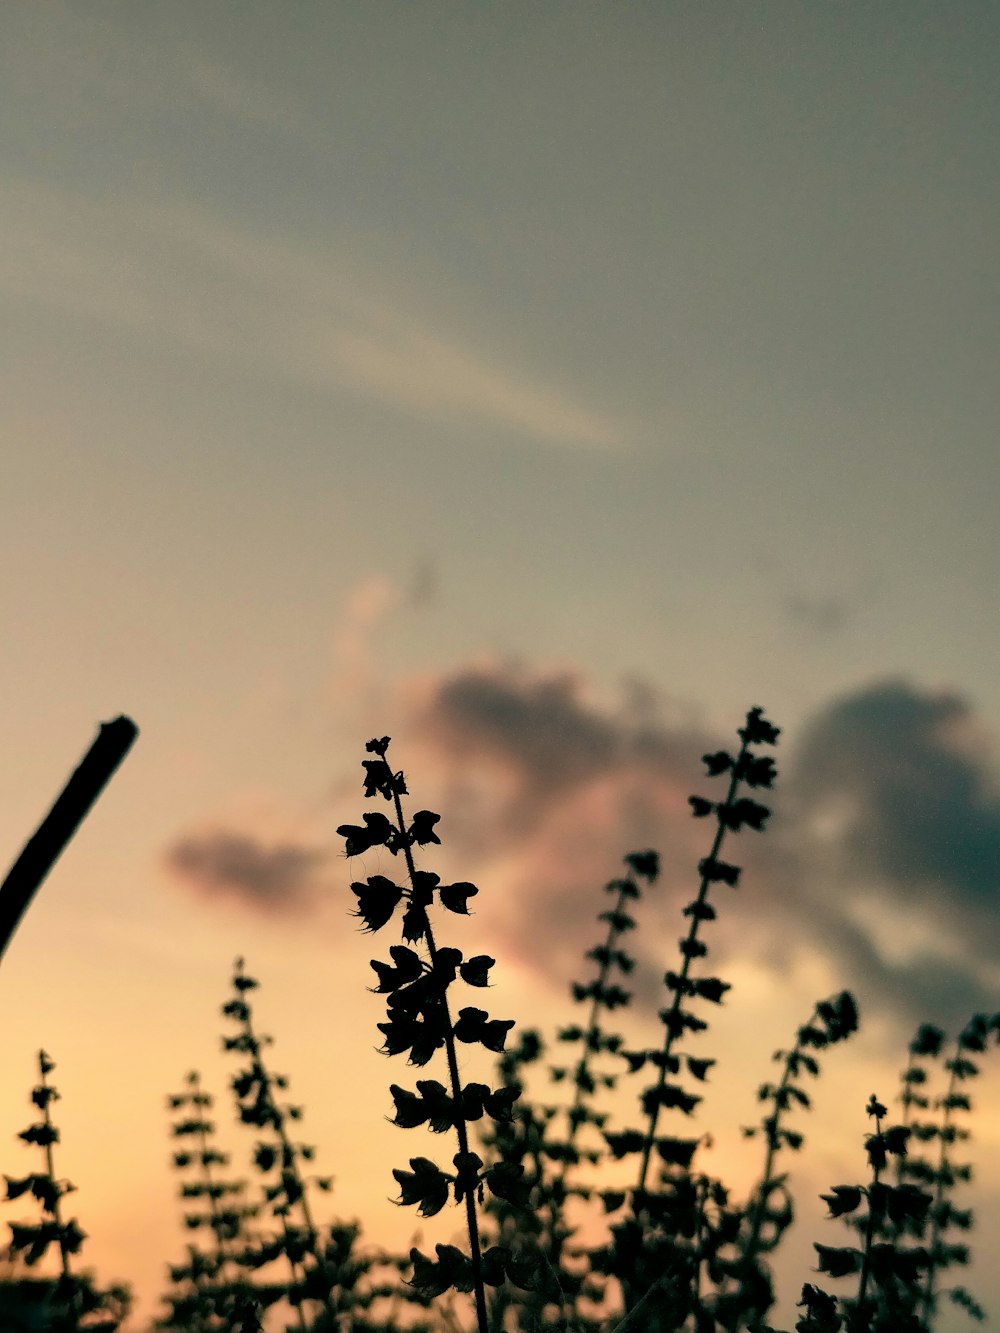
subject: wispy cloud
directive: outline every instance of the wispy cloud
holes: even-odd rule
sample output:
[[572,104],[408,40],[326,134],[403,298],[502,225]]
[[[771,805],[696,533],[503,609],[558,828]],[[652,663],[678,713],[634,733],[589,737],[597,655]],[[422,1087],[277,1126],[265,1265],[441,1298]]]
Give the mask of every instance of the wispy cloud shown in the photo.
[[366,260],[358,252],[343,260],[343,245],[318,254],[305,254],[287,240],[250,236],[177,202],[120,199],[101,203],[63,192],[9,183],[0,192],[0,220],[6,240],[0,262],[0,292],[46,306],[59,315],[99,321],[133,335],[196,349],[199,353],[332,393],[358,396],[419,417],[455,423],[488,422],[547,444],[613,448],[624,443],[624,429],[617,423],[488,350],[489,334],[440,327],[379,280],[362,278]]
[[377,689],[381,683],[376,678],[372,640],[378,627],[401,603],[404,595],[398,585],[383,574],[374,573],[365,577],[350,589],[334,637],[334,653],[335,665],[332,694],[341,706],[359,707],[373,688]]

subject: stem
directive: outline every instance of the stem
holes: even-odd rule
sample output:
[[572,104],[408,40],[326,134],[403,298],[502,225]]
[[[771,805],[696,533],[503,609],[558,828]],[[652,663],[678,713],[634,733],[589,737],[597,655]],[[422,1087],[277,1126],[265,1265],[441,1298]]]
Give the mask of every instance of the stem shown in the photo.
[[[60,1204],[61,1194],[57,1193],[53,1201],[51,1213],[59,1229],[59,1240],[61,1260],[61,1274],[63,1279],[70,1278],[69,1256],[66,1247]],[[56,1184],[53,1152],[51,1141],[46,1141],[44,1148],[47,1174],[54,1187]],[[48,1092],[45,1068],[46,1053],[39,1050],[38,1056],[41,1085]],[[52,1130],[51,1116],[49,1108],[50,1098],[45,1096],[42,1111],[44,1123],[48,1131]]]
[[[643,1148],[641,1166],[636,1191],[638,1195],[644,1192],[660,1109],[658,1095],[664,1085],[674,1039],[675,1030],[671,1021],[678,1012],[684,996],[683,983],[686,979],[693,959],[685,950],[680,973],[681,984],[673,993],[673,999],[668,1011],[661,1063],[646,1137]],[[690,944],[696,939],[701,920],[697,908],[703,907],[711,881],[703,874],[700,884],[694,913],[686,942]],[[749,743],[744,740],[732,770],[732,775],[724,805],[731,803],[740,779],[739,774]],[[720,819],[708,859],[711,863],[716,858],[723,842],[726,830]]]
[[655,1280],[643,1295],[614,1328],[610,1333],[622,1333],[634,1323],[645,1306],[657,1295],[664,1292],[676,1297],[676,1279],[672,1276],[661,1276]]
[[701,1311],[701,1292],[702,1270],[704,1259],[704,1241],[707,1221],[706,1212],[708,1197],[708,1178],[704,1176],[697,1186],[697,1204],[698,1210],[694,1246],[693,1304],[697,1324]]
[[206,1124],[202,1117],[204,1109],[201,1104],[202,1094],[199,1074],[195,1070],[190,1077],[189,1081],[194,1090],[193,1097],[198,1125],[197,1136],[201,1151],[200,1158],[201,1170],[207,1190],[212,1230],[216,1241],[216,1256],[220,1276],[225,1280],[225,1271],[229,1257],[222,1240],[218,1201],[215,1195],[215,1188],[209,1160],[210,1146]]
[[[857,1333],[863,1333],[865,1317],[863,1312],[870,1272],[870,1255],[873,1237],[875,1232],[875,1210],[872,1199],[874,1189],[869,1189],[868,1196],[869,1203],[862,1263],[854,1322]],[[880,1169],[877,1165],[873,1165],[873,1187],[879,1184]],[[881,1135],[881,1119],[876,1115],[876,1136]]]
[[[600,965],[583,1040],[583,1050],[574,1072],[574,1094],[571,1107],[568,1112],[568,1129],[567,1146],[571,1151],[583,1122],[575,1116],[583,1101],[583,1077],[589,1070],[589,1056],[592,1052],[592,1041],[600,1032],[597,1018],[601,1002],[600,996],[611,969],[611,949],[619,933],[614,922],[610,920],[603,950],[604,961]],[[558,1233],[559,1223],[563,1218],[566,1199],[566,1180],[571,1164],[568,1156],[563,1160],[560,1173],[551,1186],[550,1203],[550,1231],[551,1265],[557,1271],[560,1265],[564,1238]],[[626,899],[626,889],[621,888],[611,917],[623,912]],[[542,1181],[541,1166],[538,1180]]]
[[[597,1017],[601,1002],[600,995],[611,969],[610,952],[618,933],[613,922],[609,922],[607,935],[603,950],[606,961],[601,964],[592,999],[584,1039],[584,1048],[574,1072],[575,1089],[572,1105],[568,1113],[568,1146],[572,1148],[582,1123],[574,1114],[580,1108],[584,1095],[581,1081],[589,1066],[588,1056],[592,1053],[591,1042],[599,1033]],[[566,1178],[570,1165],[569,1160],[564,1160],[561,1171],[556,1183],[563,1198]],[[620,914],[624,909],[626,891],[622,889],[611,915]]]
[[0,959],[39,886],[127,753],[139,731],[129,718],[122,716],[101,726],[98,736],[67,782],[49,812],[25,846],[0,887]]
[[920,1301],[922,1308],[922,1322],[928,1321],[932,1315],[936,1299],[934,1287],[936,1271],[935,1255],[941,1236],[940,1212],[944,1194],[944,1177],[947,1166],[947,1142],[946,1133],[951,1124],[952,1108],[951,1102],[958,1079],[956,1067],[963,1049],[960,1036],[956,1041],[955,1051],[946,1094],[942,1104],[944,1112],[939,1137],[940,1149],[934,1200],[929,1212],[931,1220],[931,1233],[928,1248],[929,1262]]
[[[456,1109],[456,1128],[460,1152],[465,1155],[470,1151],[466,1123],[462,1114],[461,1086],[452,1021],[446,993],[443,987],[439,998],[445,1021],[445,1045],[453,1102]],[[465,1195],[466,1216],[469,1235],[476,1310],[479,1333],[488,1333],[488,1317],[482,1271],[480,1240],[474,1196],[474,1191],[468,1190]],[[406,824],[399,794],[393,782],[393,798],[400,835],[412,890],[415,885],[416,870],[411,848],[406,836]],[[432,970],[436,968],[437,951],[426,907],[422,908],[423,924]]]
[[[244,999],[246,1010],[244,1022],[246,1032],[253,1046],[255,1070],[265,1090],[267,1101],[273,1113],[272,1124],[282,1146],[281,1171],[286,1171],[288,1163],[297,1180],[301,1190],[299,1201],[307,1227],[307,1232],[313,1257],[319,1261],[315,1252],[317,1239],[306,1202],[305,1191],[296,1169],[294,1150],[284,1129],[284,1116],[277,1104],[272,1093],[273,1080],[260,1057],[261,1046],[253,1028],[251,1004]],[[295,1284],[299,1283],[298,1271],[300,1267],[288,1252],[289,1228],[287,1214],[282,1214],[280,1219],[286,1243],[286,1254]],[[308,1329],[301,1299],[296,1306],[300,1326],[304,1331]]]
[[[765,1125],[768,1146],[760,1185],[752,1206],[749,1235],[741,1255],[741,1267],[746,1271],[754,1261],[758,1251],[766,1201],[769,1196],[768,1186],[772,1179],[774,1160],[779,1149],[778,1136],[778,1119],[787,1106],[782,1095],[792,1081],[792,1071],[802,1047],[801,1037],[797,1035],[794,1047],[786,1057],[782,1078],[773,1098],[775,1107],[774,1114]],[[805,1027],[811,1028],[819,1015],[819,1007],[817,1004]],[[737,1315],[737,1330],[750,1312],[741,1310]]]

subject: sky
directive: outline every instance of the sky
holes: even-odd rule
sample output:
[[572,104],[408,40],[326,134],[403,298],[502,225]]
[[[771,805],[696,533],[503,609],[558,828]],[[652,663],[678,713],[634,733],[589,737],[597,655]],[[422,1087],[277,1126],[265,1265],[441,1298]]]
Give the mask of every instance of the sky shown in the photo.
[[[50,2],[7,7],[0,61],[0,602],[9,645],[1,664],[0,855],[12,862],[103,722],[125,712],[141,729],[135,747],[36,898],[0,969],[6,1052],[0,1083],[2,1171],[31,1170],[21,1130],[40,1046],[57,1061],[60,1162],[99,1277],[133,1282],[142,1331],[183,1249],[164,1100],[195,1067],[219,1099],[219,1133],[243,1170],[251,1143],[232,1121],[220,1012],[237,954],[261,982],[257,1011],[334,1187],[329,1216],[360,1217],[375,1240],[407,1248],[416,1219],[394,1204],[391,1168],[431,1145],[386,1123],[389,1084],[413,1072],[379,1054],[370,960],[394,941],[358,934],[349,883],[367,868],[345,860],[336,827],[361,818],[364,742],[387,733],[415,803],[442,813],[434,869],[480,886],[473,917],[453,920],[456,947],[497,957],[490,1011],[551,1033],[573,1013],[568,995],[625,852],[654,846],[665,864],[638,938],[634,1032],[650,1039],[706,836],[686,797],[713,791],[699,756],[732,745],[748,708],[759,704],[780,728],[772,823],[736,843],[744,880],[715,923],[710,961],[734,987],[701,1044],[717,1060],[698,1125],[715,1136],[711,1167],[745,1192],[760,1162],[737,1128],[757,1118],[756,1087],[816,999],[851,988],[862,1031],[827,1057],[793,1181],[802,1216],[777,1267],[785,1324],[813,1264],[812,1241],[839,1243],[817,1194],[863,1177],[867,1097],[895,1098],[909,1037],[923,1020],[955,1033],[973,1011],[1000,1009],[1000,809],[996,511],[1000,496],[997,7],[979,0],[798,3],[329,4]],[[974,1295],[1000,1312],[1000,1279],[985,1258],[1000,1236],[1000,1078],[990,1051],[974,1098]],[[451,1235],[441,1218],[424,1225],[425,1249]]]

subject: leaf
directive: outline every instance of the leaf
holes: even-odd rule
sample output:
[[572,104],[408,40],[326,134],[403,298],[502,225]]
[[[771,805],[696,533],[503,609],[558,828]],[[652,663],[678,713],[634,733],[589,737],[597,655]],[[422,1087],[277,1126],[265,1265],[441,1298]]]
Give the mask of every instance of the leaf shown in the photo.
[[440,839],[433,830],[433,826],[440,821],[440,815],[427,810],[420,810],[414,814],[408,832],[409,839],[422,847],[431,843],[440,844]]
[[485,1011],[472,1007],[466,1007],[459,1011],[459,1018],[454,1028],[454,1035],[456,1039],[465,1043],[479,1043],[488,1049],[497,1052],[503,1051],[507,1033],[514,1024],[514,1020],[491,1020]]
[[485,1100],[490,1094],[490,1089],[485,1083],[471,1082],[462,1087],[460,1096],[461,1116],[467,1122],[478,1120],[482,1118],[485,1108]]
[[830,1218],[837,1218],[855,1212],[860,1205],[863,1191],[858,1187],[850,1186],[834,1186],[832,1194],[827,1194],[819,1196],[828,1204]]
[[389,948],[392,964],[383,963],[376,960],[371,960],[370,966],[375,970],[380,983],[375,989],[376,993],[390,993],[417,979],[423,971],[423,965],[418,955],[412,950],[400,945],[394,945]]
[[774,726],[765,719],[762,707],[755,706],[748,712],[744,728],[739,729],[738,733],[744,741],[747,746],[754,744],[775,744],[781,729]]
[[751,787],[772,787],[776,772],[773,759],[769,756],[763,757],[757,757],[748,752],[736,768],[737,777]]
[[609,881],[604,886],[604,892],[618,895],[623,899],[637,899],[641,896],[639,888],[632,879],[615,878]]
[[721,804],[716,807],[720,824],[734,831],[738,831],[745,825],[762,832],[766,820],[771,812],[769,808],[750,799],[743,797],[730,804]]
[[720,1005],[725,994],[731,987],[731,983],[725,983],[714,977],[693,979],[693,994]]
[[644,878],[650,883],[656,882],[659,872],[659,854],[654,850],[650,849],[638,852],[632,852],[626,855],[624,860],[634,873]]
[[62,1248],[68,1253],[74,1254],[79,1252],[83,1242],[87,1238],[87,1234],[79,1226],[75,1219],[72,1219],[62,1226]]
[[338,827],[336,832],[346,839],[345,854],[350,857],[362,854],[374,846],[388,845],[396,831],[393,825],[383,814],[376,812],[366,812],[363,816],[365,826],[345,824]]
[[415,1270],[409,1283],[424,1297],[433,1297],[453,1288],[462,1292],[471,1292],[473,1284],[471,1259],[454,1246],[437,1244],[435,1248],[438,1255],[437,1263],[427,1258],[414,1248],[409,1252]]
[[408,793],[401,773],[396,777],[384,758],[362,761],[366,773],[364,795],[369,798],[380,793],[386,800],[392,800],[394,790],[401,795]]
[[429,1113],[423,1098],[395,1084],[391,1084],[389,1089],[395,1103],[395,1116],[392,1122],[398,1127],[407,1128],[414,1128],[423,1124],[427,1121]]
[[33,1195],[41,1204],[43,1211],[52,1214],[58,1201],[64,1193],[68,1193],[74,1187],[61,1188],[59,1184],[47,1176],[38,1174],[32,1178],[31,1190]]
[[466,1196],[474,1193],[479,1182],[479,1172],[483,1164],[482,1158],[476,1153],[472,1151],[459,1151],[454,1156],[453,1161],[456,1168],[456,1174],[454,1180],[456,1202],[461,1203]]
[[465,882],[459,882],[454,884],[440,886],[439,892],[442,905],[448,910],[458,914],[468,914],[467,898],[478,894],[478,889],[475,885]]
[[34,1176],[33,1174],[21,1179],[12,1178],[8,1176],[4,1175],[7,1187],[6,1198],[8,1201],[15,1200],[31,1189]]
[[711,777],[718,776],[727,771],[733,764],[732,757],[726,752],[721,750],[710,754],[703,754],[702,759]]
[[403,939],[411,943],[418,942],[425,935],[428,924],[425,907],[411,901],[407,906],[403,916],[402,929]]
[[642,1132],[635,1130],[626,1130],[618,1133],[604,1132],[604,1137],[610,1151],[618,1161],[628,1155],[639,1152],[643,1149],[645,1142],[645,1136]]
[[410,1258],[413,1265],[413,1273],[408,1283],[423,1297],[433,1298],[441,1295],[452,1286],[451,1278],[440,1265],[427,1257],[414,1247],[410,1252]]
[[905,1156],[907,1152],[907,1145],[911,1130],[908,1126],[898,1125],[888,1128],[883,1132],[882,1137],[886,1151],[891,1154],[899,1156]]
[[699,818],[705,817],[710,814],[714,807],[714,803],[698,795],[691,795],[688,799],[694,817]]
[[861,1265],[861,1255],[858,1250],[851,1248],[836,1248],[823,1246],[813,1241],[813,1247],[817,1251],[819,1263],[819,1271],[835,1278],[859,1273]]
[[598,920],[607,922],[616,933],[622,933],[627,930],[634,929],[637,921],[624,911],[612,910],[599,914]]
[[513,1118],[513,1104],[521,1095],[521,1089],[517,1087],[503,1087],[484,1096],[483,1101],[485,1111],[496,1121],[510,1123]]
[[740,867],[723,862],[711,857],[705,857],[699,862],[698,867],[699,874],[708,882],[723,882],[733,887],[737,885],[740,873]]
[[423,1157],[410,1158],[409,1164],[412,1170],[393,1169],[392,1174],[400,1185],[402,1205],[418,1205],[419,1216],[429,1217],[438,1213],[448,1200],[449,1177],[433,1162]]
[[363,921],[363,931],[373,934],[389,921],[403,895],[403,889],[382,875],[372,875],[365,883],[355,882],[351,884],[351,890],[358,899],[357,910],[353,915]]
[[932,1195],[919,1189],[916,1185],[905,1183],[888,1189],[886,1200],[886,1212],[892,1223],[901,1224],[908,1218],[920,1222],[927,1216],[932,1203]]
[[488,971],[495,964],[495,960],[486,954],[474,956],[461,964],[459,970],[463,979],[467,984],[478,987],[486,987],[488,983]]
[[44,1147],[59,1142],[59,1130],[53,1126],[42,1124],[38,1124],[29,1127],[17,1136],[26,1143]]
[[455,1104],[443,1085],[435,1080],[417,1080],[417,1089],[422,1098],[428,1124],[432,1132],[442,1133],[454,1127],[456,1122]]
[[681,1139],[665,1137],[656,1140],[656,1148],[659,1155],[666,1164],[679,1166],[689,1170],[694,1153],[698,1146],[700,1139]]
[[686,1093],[679,1085],[665,1083],[661,1085],[652,1085],[643,1092],[641,1099],[644,1114],[648,1116],[653,1115],[656,1107],[667,1109],[679,1108],[684,1114],[691,1115],[703,1098]]
[[528,1203],[528,1188],[524,1178],[524,1166],[513,1162],[500,1162],[491,1166],[485,1171],[484,1176],[492,1194],[510,1203],[523,1206]]
[[934,1057],[940,1054],[945,1037],[944,1031],[930,1024],[921,1024],[909,1048],[911,1053],[916,1056]]

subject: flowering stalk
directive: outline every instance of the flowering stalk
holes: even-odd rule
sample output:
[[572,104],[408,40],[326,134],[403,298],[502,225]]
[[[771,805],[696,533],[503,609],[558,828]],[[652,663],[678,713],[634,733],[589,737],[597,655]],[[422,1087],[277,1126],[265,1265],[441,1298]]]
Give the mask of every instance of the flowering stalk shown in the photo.
[[48,1075],[55,1069],[54,1061],[41,1049],[38,1053],[39,1084],[32,1089],[31,1101],[41,1114],[41,1119],[17,1135],[23,1142],[42,1147],[46,1170],[17,1179],[5,1175],[7,1200],[15,1200],[29,1193],[41,1204],[43,1220],[40,1224],[11,1223],[10,1254],[21,1254],[29,1268],[39,1263],[53,1244],[58,1245],[60,1273],[50,1292],[54,1308],[49,1316],[75,1329],[81,1319],[86,1319],[86,1327],[94,1333],[114,1333],[129,1311],[131,1298],[127,1289],[119,1284],[103,1292],[96,1288],[89,1274],[76,1274],[71,1271],[70,1256],[78,1254],[86,1237],[76,1219],[62,1220],[61,1200],[76,1188],[70,1182],[56,1179],[52,1146],[59,1142],[59,1130],[52,1122],[50,1107],[60,1094],[48,1081]]
[[750,749],[751,744],[775,744],[780,731],[764,719],[761,707],[749,710],[744,727],[738,731],[743,743],[735,759],[723,750],[703,757],[711,777],[730,772],[729,788],[724,802],[712,803],[697,795],[689,798],[694,817],[705,817],[715,810],[718,826],[709,855],[699,863],[701,880],[697,897],[684,911],[692,918],[687,937],[679,942],[682,958],[680,973],[667,972],[665,982],[674,995],[669,1007],[660,1013],[665,1029],[663,1048],[655,1062],[660,1067],[657,1081],[643,1096],[648,1119],[636,1192],[640,1197],[645,1190],[660,1110],[665,1106],[678,1106],[689,1114],[701,1097],[691,1098],[678,1087],[667,1083],[667,1072],[676,1072],[680,1064],[672,1054],[675,1042],[686,1030],[702,1031],[707,1025],[682,1009],[684,997],[700,997],[719,1004],[729,986],[715,978],[693,979],[689,976],[693,959],[704,956],[708,949],[698,938],[701,922],[715,918],[715,910],[707,902],[710,886],[718,881],[736,887],[740,869],[717,859],[727,830],[738,831],[745,825],[760,831],[771,810],[748,798],[735,799],[741,780],[749,786],[771,788],[776,773],[770,757],[757,757]]
[[405,903],[401,932],[406,943],[424,943],[427,959],[404,945],[390,946],[391,963],[371,961],[379,982],[375,990],[387,996],[387,1022],[380,1023],[386,1055],[407,1053],[410,1065],[425,1066],[439,1049],[444,1049],[450,1087],[435,1080],[418,1080],[416,1093],[391,1084],[396,1111],[393,1124],[406,1128],[427,1124],[433,1132],[456,1131],[455,1173],[446,1173],[425,1157],[410,1158],[410,1171],[394,1169],[403,1205],[416,1205],[422,1217],[437,1214],[453,1192],[456,1203],[465,1205],[470,1255],[453,1246],[437,1245],[437,1263],[413,1248],[413,1285],[427,1294],[438,1295],[452,1288],[473,1292],[479,1333],[487,1333],[488,1321],[484,1282],[495,1286],[523,1275],[510,1251],[497,1245],[482,1253],[476,1207],[486,1187],[503,1199],[520,1195],[523,1168],[502,1161],[484,1170],[482,1157],[470,1151],[467,1124],[487,1114],[495,1120],[509,1120],[517,1089],[492,1090],[480,1083],[461,1084],[456,1043],[478,1044],[495,1053],[501,1052],[513,1020],[494,1020],[483,1009],[464,1007],[454,1022],[446,993],[459,974],[468,985],[485,988],[494,959],[482,954],[465,961],[460,950],[437,945],[427,910],[435,901],[448,912],[468,915],[468,899],[479,891],[467,881],[443,886],[436,874],[416,869],[412,847],[441,842],[433,828],[440,816],[422,809],[407,822],[400,797],[408,793],[403,772],[393,772],[386,759],[390,737],[369,740],[365,749],[375,758],[363,761],[366,797],[380,796],[392,806],[395,822],[380,813],[366,812],[363,825],[341,825],[337,831],[346,841],[346,855],[353,857],[383,846],[394,856],[403,853],[408,880],[402,886],[379,874],[351,884],[364,930],[373,933],[389,922],[400,903]]
[[[258,1267],[284,1254],[293,1277],[287,1296],[296,1309],[300,1329],[308,1328],[303,1300],[320,1301],[329,1320],[335,1323],[336,1309],[331,1290],[334,1278],[323,1252],[306,1190],[310,1182],[326,1192],[332,1187],[331,1177],[302,1177],[298,1162],[313,1160],[314,1147],[291,1141],[287,1122],[301,1120],[302,1107],[280,1103],[275,1093],[287,1089],[287,1077],[270,1072],[262,1056],[263,1047],[272,1041],[269,1035],[256,1033],[248,992],[260,984],[244,972],[243,958],[236,959],[233,980],[235,996],[222,1007],[223,1014],[241,1025],[237,1036],[223,1039],[224,1049],[249,1056],[249,1066],[233,1077],[231,1084],[241,1122],[273,1133],[274,1141],[257,1143],[254,1158],[255,1165],[265,1176],[277,1167],[278,1180],[264,1186],[265,1199],[282,1230],[280,1239],[244,1254],[243,1261]],[[292,1219],[296,1208],[302,1222],[297,1227]]]
[[[772,1108],[759,1127],[768,1145],[761,1180],[749,1205],[745,1232],[739,1241],[739,1255],[732,1268],[740,1287],[733,1296],[720,1296],[715,1315],[727,1328],[738,1329],[763,1315],[775,1299],[770,1279],[759,1263],[760,1254],[773,1251],[793,1218],[792,1199],[787,1187],[787,1173],[775,1174],[775,1162],[782,1145],[796,1152],[802,1147],[803,1135],[784,1126],[781,1119],[795,1104],[809,1110],[811,1103],[809,1096],[796,1082],[805,1073],[816,1079],[821,1071],[812,1051],[820,1051],[849,1037],[858,1027],[857,1007],[851,992],[843,991],[831,999],[818,1002],[808,1022],[798,1029],[795,1043],[790,1051],[776,1051],[774,1059],[783,1061],[782,1075],[777,1085],[765,1083],[758,1090],[758,1100],[771,1103]],[[762,1234],[765,1224],[770,1224],[774,1233],[765,1241]],[[757,1135],[758,1127],[746,1127],[743,1132],[747,1138]],[[783,1197],[777,1209],[771,1200],[776,1193]]]
[[188,1230],[210,1229],[213,1239],[212,1253],[205,1253],[189,1244],[189,1263],[170,1267],[171,1280],[180,1290],[166,1299],[171,1311],[160,1326],[212,1330],[218,1328],[218,1319],[248,1318],[258,1306],[237,1252],[246,1221],[260,1211],[238,1202],[246,1187],[246,1181],[229,1182],[217,1180],[214,1169],[229,1165],[229,1156],[214,1146],[215,1124],[208,1118],[213,1106],[213,1097],[203,1090],[198,1072],[187,1074],[185,1092],[168,1097],[168,1109],[183,1114],[172,1126],[172,1137],[191,1141],[191,1146],[173,1153],[173,1166],[179,1171],[195,1168],[195,1179],[181,1182],[182,1200],[205,1200],[207,1211],[188,1211],[183,1218]]
[[[598,1019],[601,1009],[612,1011],[629,1003],[632,995],[611,979],[616,971],[626,975],[632,972],[634,961],[619,945],[620,935],[636,925],[625,904],[641,896],[635,877],[645,878],[647,885],[655,883],[659,870],[659,855],[653,851],[629,853],[624,859],[631,875],[610,881],[605,890],[616,895],[615,906],[599,917],[608,924],[606,941],[587,952],[587,957],[598,964],[598,975],[588,984],[572,983],[573,1000],[578,1003],[590,1002],[585,1025],[565,1027],[557,1034],[561,1041],[582,1042],[582,1050],[572,1074],[574,1090],[572,1103],[567,1112],[568,1130],[564,1147],[560,1151],[562,1168],[556,1183],[556,1195],[565,1197],[568,1169],[581,1160],[575,1142],[582,1126],[589,1121],[602,1127],[605,1116],[591,1112],[584,1100],[595,1093],[599,1084],[612,1090],[616,1082],[615,1075],[595,1074],[593,1067],[595,1057],[603,1051],[615,1054],[621,1050],[624,1041],[619,1034],[606,1032]],[[550,1071],[557,1081],[566,1076],[567,1070],[559,1068]]]
[[900,1248],[896,1243],[877,1241],[887,1219],[897,1223],[908,1217],[917,1221],[926,1216],[932,1197],[909,1183],[891,1186],[882,1180],[889,1158],[906,1154],[910,1128],[900,1125],[882,1128],[888,1110],[872,1094],[865,1110],[875,1121],[875,1133],[868,1136],[864,1143],[871,1171],[870,1185],[835,1185],[830,1194],[821,1196],[829,1207],[829,1217],[851,1219],[865,1200],[867,1210],[852,1223],[862,1236],[862,1248],[815,1245],[819,1271],[834,1278],[858,1275],[857,1296],[841,1301],[842,1311],[835,1321],[829,1297],[813,1288],[803,1288],[803,1301],[810,1305],[810,1322],[799,1321],[806,1330],[844,1327],[851,1333],[915,1333],[917,1326],[910,1315],[911,1294],[929,1257],[923,1248]]
[[[940,1270],[953,1264],[964,1265],[969,1261],[968,1245],[944,1242],[943,1233],[951,1225],[967,1231],[972,1225],[972,1211],[956,1209],[946,1197],[946,1191],[958,1181],[971,1181],[971,1167],[967,1164],[956,1164],[951,1160],[950,1148],[955,1141],[969,1138],[969,1131],[953,1123],[956,1112],[971,1112],[970,1098],[959,1086],[978,1075],[979,1068],[969,1055],[984,1053],[990,1032],[1000,1034],[1000,1014],[989,1015],[980,1013],[973,1016],[956,1038],[954,1055],[945,1064],[949,1079],[946,1095],[936,1103],[942,1114],[942,1122],[938,1128],[939,1158],[933,1182],[933,1200],[929,1209],[930,1235],[928,1245],[929,1259],[918,1307],[923,1323],[928,1325],[936,1311],[938,1299],[937,1281]],[[983,1317],[983,1311],[963,1286],[956,1286],[947,1292],[953,1302],[962,1306],[974,1317]]]
[[[621,1034],[607,1030],[601,1020],[601,1010],[609,1013],[630,1003],[632,994],[621,986],[616,978],[631,974],[635,959],[621,947],[621,937],[636,924],[628,909],[641,895],[638,879],[653,885],[659,874],[659,856],[654,850],[631,852],[624,857],[626,876],[608,881],[604,892],[614,895],[614,906],[598,915],[606,925],[605,941],[589,950],[585,957],[597,964],[597,975],[587,983],[572,982],[571,993],[575,1003],[588,1005],[586,1021],[559,1029],[557,1036],[561,1042],[581,1044],[581,1051],[573,1069],[558,1065],[549,1071],[555,1082],[570,1078],[573,1086],[572,1103],[564,1110],[568,1129],[562,1141],[547,1138],[541,1145],[541,1155],[560,1166],[555,1178],[545,1184],[543,1192],[549,1203],[549,1243],[548,1264],[559,1282],[566,1316],[580,1318],[574,1300],[582,1294],[597,1302],[604,1293],[595,1275],[568,1271],[563,1263],[565,1242],[573,1232],[565,1218],[566,1200],[572,1195],[586,1200],[592,1193],[588,1187],[568,1185],[569,1172],[583,1160],[596,1167],[607,1150],[606,1141],[600,1151],[578,1148],[579,1133],[587,1123],[602,1132],[609,1117],[592,1106],[598,1088],[612,1090],[617,1084],[617,1075],[602,1072],[596,1064],[602,1054],[620,1055],[625,1042]],[[606,1209],[619,1206],[623,1196],[612,1190],[601,1194]],[[588,1252],[576,1251],[575,1258]]]

